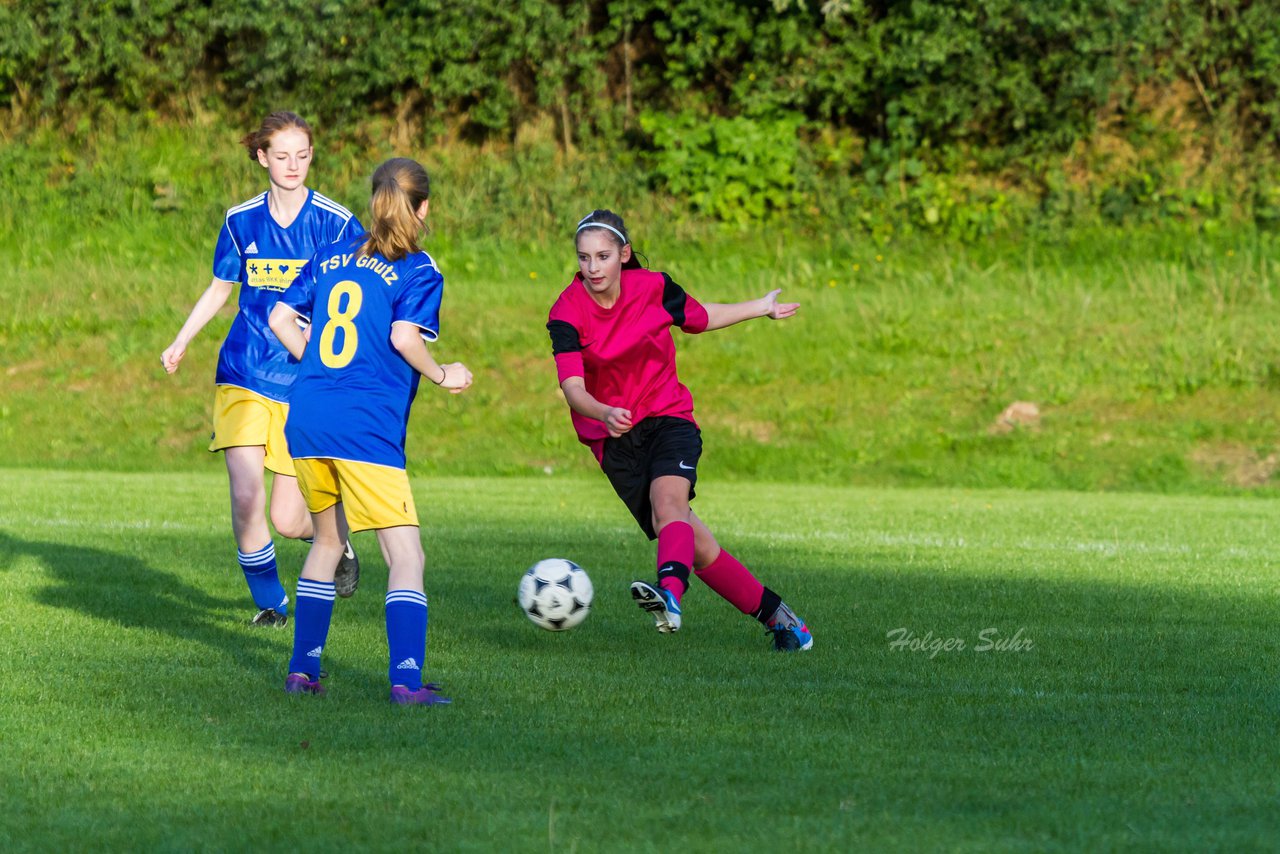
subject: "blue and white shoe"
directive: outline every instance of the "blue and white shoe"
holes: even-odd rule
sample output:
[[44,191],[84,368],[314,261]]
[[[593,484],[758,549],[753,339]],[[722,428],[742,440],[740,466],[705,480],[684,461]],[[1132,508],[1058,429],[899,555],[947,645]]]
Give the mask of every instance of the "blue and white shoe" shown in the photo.
[[681,611],[678,600],[667,590],[653,586],[643,581],[634,581],[630,587],[631,595],[639,607],[654,617],[657,630],[661,633],[674,633],[681,628]]
[[767,632],[773,635],[774,650],[786,652],[799,651],[807,651],[813,647],[813,636],[809,631],[806,624],[801,623],[787,627],[777,625],[767,628]]

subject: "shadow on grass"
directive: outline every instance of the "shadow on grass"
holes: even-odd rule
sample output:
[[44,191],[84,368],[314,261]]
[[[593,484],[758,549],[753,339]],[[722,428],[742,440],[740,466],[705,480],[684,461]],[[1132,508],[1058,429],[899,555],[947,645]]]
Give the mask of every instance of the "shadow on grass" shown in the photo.
[[[565,824],[603,848],[664,847],[692,839],[745,850],[780,826],[819,850],[970,847],[1048,849],[1261,847],[1275,836],[1276,609],[1267,594],[1160,582],[1160,573],[1198,558],[1178,553],[1125,580],[1071,574],[1102,559],[1088,554],[1024,561],[958,550],[914,557],[899,549],[863,549],[855,554],[821,554],[803,544],[740,549],[758,575],[785,592],[816,634],[814,651],[800,655],[772,654],[750,620],[696,584],[680,635],[660,637],[629,600],[625,585],[650,554],[646,545],[579,550],[596,586],[597,610],[582,628],[558,636],[527,625],[510,599],[530,553],[551,553],[565,541],[591,542],[590,528],[547,537],[541,546],[496,524],[454,537],[430,560],[426,587],[433,604],[428,663],[441,665],[459,703],[439,714],[409,718],[373,709],[386,674],[367,656],[334,678],[347,680],[324,704],[294,703],[284,715],[262,715],[256,694],[243,710],[228,703],[221,683],[197,702],[179,697],[186,737],[207,751],[229,744],[259,753],[317,738],[280,767],[266,766],[264,789],[283,790],[301,774],[341,776],[345,786],[316,812],[336,813],[354,836],[386,841],[418,819],[410,809],[389,815],[368,806],[422,787],[423,764],[401,763],[406,745],[429,750],[431,770],[451,777],[465,797],[433,806],[447,842],[542,838],[547,817],[525,807],[559,798]],[[53,579],[38,600],[127,628],[149,629],[233,652],[258,683],[281,666],[267,639],[226,624],[228,603],[127,555],[0,536],[0,548],[37,557]],[[198,802],[200,822],[213,814],[221,831],[211,836],[193,820],[182,841],[233,848],[261,807],[211,784]],[[678,733],[681,747],[680,792],[641,789],[651,770],[653,733]],[[335,635],[344,623],[367,636],[380,618],[374,560],[363,599],[335,613]],[[45,783],[46,799],[67,795],[93,821],[110,810],[70,777]],[[994,643],[1021,635],[1022,645],[978,651],[987,628]],[[747,760],[767,743],[769,774],[758,774]],[[204,724],[211,699],[235,725]],[[919,648],[890,646],[897,628],[919,639]],[[932,653],[932,644],[953,638],[966,644]],[[134,819],[145,826],[146,799]]]
[[[280,669],[279,652],[263,631],[247,625],[251,603],[246,599],[224,599],[183,581],[176,573],[155,569],[142,559],[129,554],[57,542],[23,539],[0,532],[0,552],[11,557],[26,555],[39,561],[50,583],[35,594],[35,601],[56,608],[67,609],[126,631],[155,631],[187,643],[197,643],[221,652],[224,659],[248,671],[262,672],[264,668]],[[155,542],[152,555],[172,554],[174,549]],[[235,622],[228,622],[227,609],[236,609]]]

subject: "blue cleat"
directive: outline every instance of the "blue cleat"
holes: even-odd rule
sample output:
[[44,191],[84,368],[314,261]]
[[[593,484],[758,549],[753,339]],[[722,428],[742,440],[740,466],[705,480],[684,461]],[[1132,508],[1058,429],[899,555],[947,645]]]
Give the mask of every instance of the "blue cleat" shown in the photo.
[[813,637],[804,623],[800,621],[797,625],[787,626],[775,625],[766,629],[773,637],[774,650],[786,652],[810,650],[813,644]]
[[674,633],[680,629],[682,621],[682,614],[678,600],[669,591],[649,584],[643,581],[634,581],[630,587],[631,595],[639,607],[654,617],[657,630],[661,633]]

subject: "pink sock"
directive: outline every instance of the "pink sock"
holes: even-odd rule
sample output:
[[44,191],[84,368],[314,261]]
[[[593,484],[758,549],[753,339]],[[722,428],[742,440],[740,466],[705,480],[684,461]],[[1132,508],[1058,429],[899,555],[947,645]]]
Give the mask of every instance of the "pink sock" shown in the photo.
[[687,588],[688,573],[693,564],[694,556],[694,531],[689,523],[677,521],[669,523],[658,532],[657,559],[659,586],[671,592],[679,602]]
[[754,577],[748,569],[729,553],[722,549],[716,559],[705,567],[695,570],[695,574],[715,592],[728,601],[744,614],[753,615],[759,610],[765,589],[761,582]]

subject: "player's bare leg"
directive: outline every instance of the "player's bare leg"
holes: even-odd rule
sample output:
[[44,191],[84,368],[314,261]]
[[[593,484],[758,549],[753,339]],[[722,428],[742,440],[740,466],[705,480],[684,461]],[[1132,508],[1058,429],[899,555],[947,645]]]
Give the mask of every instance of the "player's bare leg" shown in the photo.
[[[310,540],[313,535],[313,522],[295,477],[276,473],[273,479],[270,506],[271,521],[277,532],[288,538]],[[358,558],[349,540],[347,521],[341,503],[336,509],[336,523],[344,545],[344,550],[334,580],[337,595],[344,598],[352,596],[359,584],[360,566]]]
[[280,627],[287,623],[288,597],[279,581],[274,548],[265,516],[266,494],[264,479],[265,448],[261,446],[240,446],[225,449],[224,456],[229,478],[233,531],[237,546],[237,558],[258,611],[252,621],[253,625]]
[[663,476],[654,479],[649,490],[653,527],[658,536],[658,582],[654,585],[644,581],[634,581],[631,586],[632,597],[639,607],[654,616],[656,627],[660,633],[675,633],[682,625],[681,597],[687,588],[689,573],[694,562],[695,537],[689,523],[691,512],[689,504],[690,481],[682,476]]

